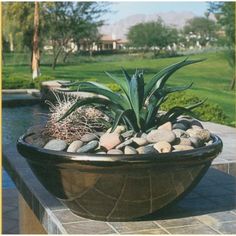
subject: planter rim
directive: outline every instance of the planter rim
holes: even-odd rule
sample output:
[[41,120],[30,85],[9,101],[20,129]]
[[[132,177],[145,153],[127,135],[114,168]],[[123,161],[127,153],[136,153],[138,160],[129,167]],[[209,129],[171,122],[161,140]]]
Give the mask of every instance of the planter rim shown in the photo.
[[57,151],[41,148],[28,143],[24,140],[32,134],[23,134],[17,141],[17,147],[19,151],[24,150],[24,152],[30,152],[32,155],[38,153],[42,154],[40,158],[49,160],[53,161],[68,162],[97,162],[95,163],[112,162],[137,163],[142,163],[159,162],[180,161],[198,159],[213,159],[222,151],[223,145],[222,141],[219,136],[211,133],[211,138],[213,139],[213,143],[209,145],[189,150],[173,152],[166,153],[142,154],[107,154],[85,153],[75,153],[63,151]]

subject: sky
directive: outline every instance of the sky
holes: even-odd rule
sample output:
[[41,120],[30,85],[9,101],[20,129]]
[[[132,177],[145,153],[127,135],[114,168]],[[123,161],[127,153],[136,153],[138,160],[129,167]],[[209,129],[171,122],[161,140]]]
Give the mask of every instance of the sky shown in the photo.
[[133,1],[131,2],[113,2],[111,6],[112,13],[110,13],[106,16],[108,17],[110,22],[115,22],[121,19],[131,15],[138,14],[145,14],[147,15],[160,12],[165,12],[174,11],[178,12],[185,11],[190,11],[199,16],[203,16],[206,11],[209,5],[205,2],[193,2],[195,1],[187,2],[147,2],[149,1],[143,2],[137,2]]

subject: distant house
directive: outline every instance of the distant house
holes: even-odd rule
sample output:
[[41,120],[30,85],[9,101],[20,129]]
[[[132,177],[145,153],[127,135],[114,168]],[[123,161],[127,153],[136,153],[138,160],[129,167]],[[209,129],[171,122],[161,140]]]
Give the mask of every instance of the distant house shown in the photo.
[[[116,39],[115,35],[102,35],[102,36],[97,42],[93,42],[90,40],[85,38],[80,40],[79,44],[77,45],[76,45],[71,41],[66,45],[68,46],[64,48],[64,51],[70,51],[75,52],[79,50],[82,51],[100,51],[113,50],[117,50],[126,49],[126,46],[128,42],[127,40],[120,39]],[[48,45],[44,46],[44,50],[46,50],[47,51],[52,50],[52,45],[49,43]]]

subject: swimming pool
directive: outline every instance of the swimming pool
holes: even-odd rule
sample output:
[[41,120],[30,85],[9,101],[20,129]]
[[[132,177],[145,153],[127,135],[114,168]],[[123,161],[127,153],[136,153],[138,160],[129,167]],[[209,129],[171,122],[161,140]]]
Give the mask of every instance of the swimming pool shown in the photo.
[[[31,126],[44,123],[46,121],[47,117],[46,115],[48,111],[48,108],[39,104],[35,104],[37,105],[20,106],[8,107],[3,107],[2,112],[2,134],[3,150],[5,145],[9,144],[16,145],[16,142],[20,135],[21,135]],[[13,188],[14,184],[13,183],[8,175],[4,169],[3,172],[3,187],[4,189],[9,188]]]

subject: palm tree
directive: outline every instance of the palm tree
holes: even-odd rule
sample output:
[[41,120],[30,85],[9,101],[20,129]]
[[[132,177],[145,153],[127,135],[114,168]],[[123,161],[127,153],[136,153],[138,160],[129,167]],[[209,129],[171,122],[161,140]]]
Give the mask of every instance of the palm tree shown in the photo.
[[39,63],[40,61],[39,43],[39,3],[35,1],[34,16],[34,27],[33,44],[32,62],[32,78],[34,79],[38,77],[39,77],[40,73]]

